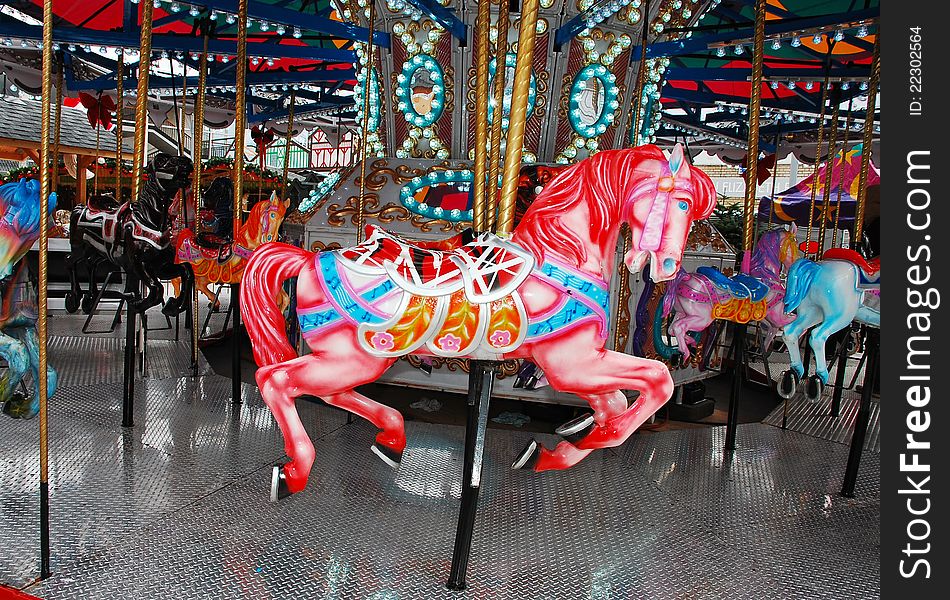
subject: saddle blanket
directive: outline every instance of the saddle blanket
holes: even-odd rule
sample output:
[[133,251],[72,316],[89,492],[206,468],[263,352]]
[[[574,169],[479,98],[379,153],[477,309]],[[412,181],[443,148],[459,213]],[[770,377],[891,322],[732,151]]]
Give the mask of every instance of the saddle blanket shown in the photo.
[[535,262],[533,255],[512,242],[484,233],[455,248],[443,243],[425,247],[408,242],[375,227],[365,242],[356,247],[320,253],[315,258],[316,275],[329,302],[316,306],[298,308],[297,312],[303,336],[309,338],[325,328],[348,322],[358,327],[358,342],[366,353],[382,357],[397,357],[422,349],[436,356],[465,356],[494,358],[517,349],[527,339],[538,340],[583,322],[598,320],[605,337],[609,299],[607,286],[568,266],[547,260],[533,275],[564,291],[563,297],[548,312],[530,321],[518,288],[531,275]]

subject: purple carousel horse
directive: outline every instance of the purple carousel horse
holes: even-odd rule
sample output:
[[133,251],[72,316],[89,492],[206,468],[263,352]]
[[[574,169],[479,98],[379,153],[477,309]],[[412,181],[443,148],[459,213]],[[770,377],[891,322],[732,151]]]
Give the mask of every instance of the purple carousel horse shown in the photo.
[[794,317],[785,314],[782,301],[786,292],[782,276],[798,258],[795,224],[789,229],[777,229],[764,233],[760,238],[751,257],[749,275],[738,275],[728,278],[712,267],[700,267],[696,273],[688,273],[681,269],[676,278],[668,285],[662,301],[663,317],[675,313],[668,330],[676,339],[682,362],[687,361],[691,354],[690,346],[697,342],[689,333],[703,331],[717,318],[743,323],[760,320],[765,326],[765,349],[770,347],[775,337],[783,327],[793,321]]

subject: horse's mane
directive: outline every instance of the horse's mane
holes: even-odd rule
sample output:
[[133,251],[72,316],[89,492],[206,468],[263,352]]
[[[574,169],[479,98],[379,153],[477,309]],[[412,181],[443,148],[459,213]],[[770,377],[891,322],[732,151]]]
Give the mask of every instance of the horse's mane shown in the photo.
[[[603,151],[564,170],[548,183],[525,214],[516,231],[520,243],[533,253],[539,262],[543,262],[545,250],[551,250],[581,266],[586,261],[587,251],[582,241],[560,221],[562,215],[582,202],[586,202],[590,213],[592,240],[599,245],[606,243],[613,224],[621,218],[620,211],[631,189],[641,180],[654,176],[654,172],[645,172],[636,168],[640,163],[648,160],[667,161],[665,154],[656,145],[646,145],[633,148]],[[695,220],[708,217],[715,205],[717,196],[711,179],[702,171],[690,167],[691,180],[694,188],[692,215]],[[604,163],[611,162],[609,169],[604,167]]]
[[[38,231],[40,219],[39,193],[35,197],[30,193],[38,187],[35,181],[26,181],[23,185],[25,197],[20,197],[21,182],[13,182],[0,185],[0,213],[4,222],[8,223],[19,236],[35,235]],[[50,213],[55,209],[55,203],[50,204]]]
[[[780,229],[775,229],[763,233],[756,245],[755,250],[752,254],[750,264],[750,272],[753,273],[770,271],[773,263],[777,264],[781,263],[779,255],[780,245],[780,240],[785,230]],[[770,262],[770,258],[775,259]]]

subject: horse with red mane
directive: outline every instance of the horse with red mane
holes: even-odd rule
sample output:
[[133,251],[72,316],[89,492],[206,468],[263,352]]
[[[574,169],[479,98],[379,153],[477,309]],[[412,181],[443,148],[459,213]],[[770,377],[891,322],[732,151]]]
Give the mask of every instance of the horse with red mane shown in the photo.
[[[605,349],[610,319],[609,287],[621,224],[628,223],[632,236],[631,250],[622,258],[630,271],[641,271],[649,260],[651,278],[664,282],[677,274],[692,221],[710,216],[717,197],[710,177],[688,164],[679,145],[668,158],[658,147],[649,145],[630,149],[604,151],[562,171],[546,185],[508,240],[489,234],[462,234],[451,250],[436,250],[369,227],[367,240],[358,246],[318,254],[280,243],[263,244],[252,256],[244,273],[241,308],[259,367],[256,376],[262,395],[281,428],[290,462],[275,467],[271,495],[275,499],[304,489],[316,452],[296,412],[295,399],[307,393],[367,419],[381,430],[371,448],[382,460],[397,468],[406,444],[402,414],[354,391],[357,386],[375,381],[403,354],[464,357],[487,360],[530,359],[544,371],[552,387],[585,398],[594,412],[557,429],[564,440],[551,450],[533,441],[517,456],[512,467],[541,471],[571,467],[595,449],[620,445],[670,398],[674,385],[665,364]],[[297,316],[311,353],[298,357],[287,339],[277,298],[285,280],[297,276]],[[622,390],[641,391],[631,405]]]

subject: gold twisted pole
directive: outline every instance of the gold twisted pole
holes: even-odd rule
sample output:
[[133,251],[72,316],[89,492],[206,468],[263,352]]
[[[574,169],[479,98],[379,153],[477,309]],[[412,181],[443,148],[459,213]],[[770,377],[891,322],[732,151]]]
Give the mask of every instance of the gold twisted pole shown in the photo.
[[869,83],[867,107],[864,124],[861,168],[860,172],[858,193],[855,214],[854,236],[852,240],[852,246],[857,246],[861,241],[863,230],[863,223],[866,200],[866,190],[871,154],[871,146],[873,139],[873,127],[876,105],[876,98],[880,75],[880,29],[876,36],[873,53],[871,74]]
[[115,196],[116,200],[121,204],[122,194],[122,175],[123,171],[122,167],[123,147],[123,115],[124,93],[123,87],[125,64],[123,51],[117,56],[116,83],[116,171]]
[[[617,267],[619,279],[616,318],[614,322],[613,349],[618,352],[625,352],[629,336],[629,327],[630,311],[629,304],[632,293],[629,284],[630,272],[622,259]],[[649,14],[649,0],[646,0],[643,5],[641,39],[641,54],[638,66],[633,100],[635,104],[632,113],[633,119],[630,126],[633,130],[632,138],[634,147],[638,145],[641,131],[640,123],[642,108],[642,98],[646,77],[646,53],[648,36]],[[621,251],[621,256],[626,256],[632,245],[632,233],[627,225],[623,224],[619,233],[622,242]]]
[[840,220],[841,202],[846,163],[845,158],[845,153],[848,152],[848,147],[853,114],[852,112],[853,96],[848,100],[848,114],[846,120],[844,137],[842,145],[842,160],[839,169],[839,183],[837,193],[836,205],[834,223],[832,230],[832,239],[831,248],[837,247],[837,237]]
[[836,93],[831,100],[833,105],[831,127],[828,143],[828,155],[825,164],[826,171],[825,176],[825,182],[823,190],[823,204],[820,217],[818,236],[818,255],[823,254],[827,228],[828,213],[831,207],[831,188],[833,177],[834,167],[834,163],[837,151],[838,120],[840,115],[840,94]]
[[153,2],[140,2],[142,9],[142,26],[140,40],[140,57],[138,71],[134,143],[132,193],[132,202],[137,201],[140,193],[145,150],[146,134],[146,125],[149,75],[151,60],[151,44],[153,13]]
[[826,65],[824,80],[822,86],[822,93],[817,144],[816,148],[813,177],[814,180],[812,186],[809,208],[808,229],[806,233],[805,254],[807,255],[810,249],[810,244],[814,219],[814,215],[817,197],[817,173],[819,161],[824,141],[824,130],[826,110],[826,106],[828,101],[829,81],[829,67]]
[[[202,172],[203,167],[202,158],[205,94],[208,58],[207,53],[208,35],[206,31],[203,36],[203,51],[199,60],[198,84],[193,115],[193,151],[194,169],[192,181],[192,213],[194,221],[193,227],[197,233],[199,219],[198,214],[201,203],[202,190],[201,186]],[[198,340],[199,334],[198,293],[197,285],[192,285],[192,292],[191,330],[192,338],[192,369],[193,375],[197,376],[198,370]]]
[[507,134],[502,187],[496,232],[506,238],[511,233],[513,226],[517,189],[523,150],[523,143],[533,58],[535,46],[538,15],[538,0],[523,0],[512,97],[509,118],[509,129]]
[[[238,22],[236,68],[235,129],[234,187],[232,239],[237,239],[243,219],[245,130],[247,126],[246,99],[247,49],[248,13],[248,0],[238,0],[237,18]],[[235,282],[231,284],[230,304],[233,316],[232,340],[232,367],[231,371],[232,393],[232,403],[237,405],[241,400],[241,334],[240,283]]]
[[495,58],[496,64],[494,82],[494,106],[490,134],[491,149],[489,159],[486,201],[487,220],[486,229],[490,231],[494,229],[496,221],[497,198],[501,153],[501,142],[503,134],[502,121],[504,117],[504,97],[506,82],[509,22],[510,12],[510,0],[499,0],[499,14],[496,25],[497,33],[495,48]]
[[53,171],[51,188],[54,192],[58,190],[59,176],[59,164],[62,116],[63,94],[63,73],[64,65],[61,58],[58,62],[56,86],[56,96],[55,117],[54,136],[52,166]]
[[374,45],[375,25],[375,0],[369,0],[368,37],[365,58],[366,63],[363,90],[363,121],[361,127],[361,136],[359,146],[360,152],[359,157],[360,163],[359,196],[356,215],[356,229],[357,243],[362,242],[364,232],[365,214],[366,178],[366,167],[370,117],[371,104],[370,99],[375,67],[375,49]]
[[749,125],[747,163],[745,176],[746,182],[744,209],[743,250],[747,255],[753,249],[758,158],[759,150],[759,119],[761,91],[763,72],[763,61],[765,26],[766,0],[756,0],[755,11],[756,18],[755,26],[751,82],[751,89],[749,105]]
[[479,0],[475,28],[477,42],[475,50],[476,78],[475,90],[476,94],[475,111],[475,153],[473,196],[473,227],[478,232],[485,231],[487,222],[486,205],[486,194],[488,119],[488,67],[490,42],[489,38],[490,18],[490,0]]
[[281,199],[285,200],[288,196],[289,167],[290,163],[290,155],[292,146],[294,118],[295,90],[291,88],[290,101],[288,112],[288,120],[285,147],[285,153],[283,162],[282,185],[282,192]]
[[48,578],[50,573],[49,485],[48,372],[47,340],[48,266],[49,195],[51,188],[50,165],[51,89],[53,62],[53,21],[52,0],[43,0],[43,23],[41,129],[40,160],[40,227],[38,266],[38,315],[37,324],[38,346],[39,441],[40,483],[40,514],[41,578]]
[[232,236],[236,236],[240,228],[242,220],[242,206],[244,186],[244,158],[246,118],[247,26],[248,0],[238,0],[238,21],[236,71],[235,127],[234,190]]
[[[635,95],[634,97],[635,107],[633,114],[634,118],[630,126],[634,128],[632,140],[633,140],[633,146],[638,146],[642,129],[640,123],[642,108],[642,100],[643,90],[645,86],[647,57],[646,56],[648,34],[649,14],[649,0],[645,0],[644,5],[643,12],[641,16],[642,25],[641,40],[641,54],[638,66]],[[624,240],[626,246],[629,234]],[[623,271],[627,271],[624,267]]]

